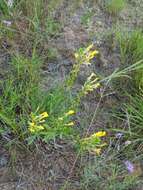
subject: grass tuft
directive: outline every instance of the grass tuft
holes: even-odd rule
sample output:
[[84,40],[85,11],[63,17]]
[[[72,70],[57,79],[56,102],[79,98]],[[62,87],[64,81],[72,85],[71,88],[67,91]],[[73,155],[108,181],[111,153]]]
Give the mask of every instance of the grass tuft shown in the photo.
[[125,4],[125,0],[107,0],[106,2],[105,0],[105,5],[106,9],[110,14],[114,15],[118,15],[124,8],[126,3]]

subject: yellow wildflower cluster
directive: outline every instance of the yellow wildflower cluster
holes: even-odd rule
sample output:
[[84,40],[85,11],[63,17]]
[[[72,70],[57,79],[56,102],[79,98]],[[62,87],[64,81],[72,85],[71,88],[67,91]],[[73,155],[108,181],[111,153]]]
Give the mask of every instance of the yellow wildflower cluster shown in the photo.
[[96,149],[92,149],[92,152],[98,155],[102,154],[101,153],[101,148],[94,148]]
[[[76,113],[75,112],[74,110],[69,110],[69,111],[65,113],[63,117],[59,117],[58,120],[60,121],[64,121],[67,117],[72,115]],[[63,125],[67,126],[74,126],[74,122],[70,122]]]
[[74,122],[70,122],[66,124],[64,125],[66,126],[74,126]]
[[83,63],[89,65],[87,64],[92,64],[90,62],[99,52],[96,50],[92,50],[94,45],[93,44],[89,45],[87,48],[83,49],[85,50],[78,53],[75,53],[75,57],[76,59],[81,61]]
[[80,147],[84,150],[87,150],[92,153],[96,153],[98,155],[100,154],[102,149],[101,148],[107,144],[105,143],[102,144],[101,141],[101,137],[102,137],[106,136],[106,132],[104,131],[99,131],[99,132],[92,134],[90,137],[84,138],[81,140],[81,146],[83,147]]
[[43,122],[44,123],[45,122],[45,118],[47,118],[49,116],[47,112],[45,112],[41,113],[42,114],[35,116],[32,112],[31,115],[31,121],[29,123],[29,131],[32,133],[38,132],[44,130]]
[[94,45],[92,44],[90,45],[86,48],[81,48],[74,54],[75,56],[76,62],[77,63],[73,65],[73,68],[68,79],[66,83],[68,88],[71,88],[73,85],[77,77],[80,70],[81,65],[84,64],[88,65],[92,63],[89,62],[99,53],[97,50],[92,50]]
[[100,83],[98,82],[99,78],[97,77],[95,73],[92,73],[87,79],[87,80],[84,85],[82,89],[82,90],[85,95],[89,93],[87,92],[90,92],[96,89],[100,86]]
[[75,114],[75,111],[74,110],[70,110],[66,113],[64,114],[67,116],[69,116]]
[[106,132],[104,131],[100,131],[98,132],[93,134],[89,137],[82,139],[86,141],[94,138],[98,138],[106,136]]
[[102,137],[106,136],[106,132],[104,131],[99,131],[99,132],[92,134],[91,137]]

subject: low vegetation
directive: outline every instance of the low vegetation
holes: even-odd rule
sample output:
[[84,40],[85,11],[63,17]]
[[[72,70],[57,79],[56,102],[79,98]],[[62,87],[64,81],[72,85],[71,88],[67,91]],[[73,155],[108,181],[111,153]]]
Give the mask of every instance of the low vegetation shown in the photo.
[[121,11],[122,11],[124,7],[125,9],[125,0],[107,0],[106,2],[105,0],[105,5],[106,9],[109,13],[114,15],[118,15],[120,12]]
[[[115,26],[116,30],[113,30],[109,23],[110,32],[107,43],[105,38],[101,43],[95,38],[90,37],[81,43],[84,38],[83,31],[89,36],[89,28],[94,30],[94,25],[99,28],[98,36],[105,36],[109,32],[109,28],[104,34],[103,29],[108,25],[109,17],[113,18],[113,22],[116,25],[114,18],[119,19],[119,14],[125,7],[129,5],[129,2],[124,0],[113,0],[90,2],[79,1],[67,2],[60,0],[40,0],[14,0],[12,1],[0,0],[0,39],[2,58],[0,58],[0,130],[1,146],[11,155],[13,155],[12,150],[17,154],[21,154],[20,150],[33,154],[42,153],[46,158],[48,150],[52,155],[56,152],[64,158],[67,147],[75,156],[69,172],[65,166],[66,178],[60,176],[60,183],[59,190],[73,189],[90,190],[102,189],[107,190],[133,190],[137,187],[141,188],[142,182],[142,164],[143,148],[142,143],[143,105],[143,34],[141,28],[136,27],[126,30],[122,27]],[[70,23],[74,28],[67,27],[69,20],[64,17],[64,9],[68,16],[73,16]],[[75,49],[69,47],[66,43],[72,43],[75,45],[79,39],[79,43]],[[104,15],[106,21],[103,26],[100,20]],[[16,167],[10,157],[13,169],[14,171]],[[117,59],[112,62],[113,54]],[[52,175],[56,178],[56,174],[51,170]],[[73,24],[75,18],[78,27]],[[100,13],[99,19],[96,14],[96,11]],[[45,185],[40,180],[39,185]],[[60,42],[67,37],[63,44]],[[68,66],[67,58],[71,64]],[[81,76],[83,70],[87,71]],[[120,63],[116,66],[116,60]],[[80,15],[75,14],[78,10]],[[76,174],[73,174],[76,167]],[[96,35],[95,30],[92,35]],[[53,183],[57,183],[54,178]],[[64,44],[64,48],[60,46]]]

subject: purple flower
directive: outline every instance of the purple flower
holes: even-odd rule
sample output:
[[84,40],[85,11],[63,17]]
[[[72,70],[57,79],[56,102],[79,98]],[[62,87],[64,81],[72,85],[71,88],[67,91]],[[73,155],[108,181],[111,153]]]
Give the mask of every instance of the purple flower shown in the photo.
[[117,138],[121,138],[123,135],[123,133],[116,133],[115,137]]
[[3,20],[3,23],[8,26],[9,26],[13,23],[12,22],[7,20]]
[[126,141],[125,142],[126,147],[127,146],[131,144],[132,142],[128,140]]
[[128,160],[124,162],[125,166],[129,173],[133,173],[134,171],[134,167],[133,163]]

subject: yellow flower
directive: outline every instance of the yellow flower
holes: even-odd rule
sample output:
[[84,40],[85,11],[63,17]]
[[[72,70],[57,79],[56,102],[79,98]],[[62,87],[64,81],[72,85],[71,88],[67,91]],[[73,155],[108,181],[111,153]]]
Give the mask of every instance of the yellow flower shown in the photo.
[[96,148],[91,151],[95,153],[98,155],[100,155],[101,151],[101,148]]
[[101,137],[106,136],[106,132],[104,131],[100,131],[92,135],[92,137]]
[[63,117],[59,117],[58,119],[59,121],[63,121]]
[[33,122],[29,122],[29,125],[32,127],[36,126],[35,125],[35,123]]
[[87,54],[85,58],[85,62],[89,62],[87,63],[90,64],[89,61],[95,57],[95,54],[96,56],[99,52],[96,50],[88,52],[87,53]]
[[100,83],[97,83],[93,85],[93,89],[97,89],[100,85]]
[[35,126],[30,126],[29,129],[30,132],[33,133],[43,130],[44,130],[44,127],[41,125],[33,125]]
[[44,123],[46,121],[44,120],[40,120],[39,123]]
[[71,123],[66,124],[66,126],[74,126],[74,122],[69,122]]
[[96,56],[99,52],[96,50],[93,51],[89,53],[89,58],[91,59],[95,57],[95,54]]
[[75,111],[73,110],[69,110],[65,115],[67,116],[75,114]]
[[95,73],[92,73],[87,79],[87,80],[82,88],[84,94],[88,94],[88,92],[90,92],[96,89],[100,86],[100,83],[97,81],[99,80]]
[[78,55],[80,54],[76,53],[74,54],[76,59],[80,56]]
[[29,131],[32,133],[36,132],[34,131],[36,130],[32,127],[29,127]]
[[88,52],[93,48],[93,44],[89,45],[85,50],[85,52]]
[[40,114],[40,119],[47,118],[49,116],[47,112],[42,112],[44,113]]
[[95,57],[95,54],[96,56],[99,52],[96,50],[88,52],[87,58],[89,58],[89,60]]
[[45,128],[41,125],[35,127],[36,129],[36,130],[40,131],[44,129]]

